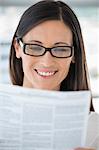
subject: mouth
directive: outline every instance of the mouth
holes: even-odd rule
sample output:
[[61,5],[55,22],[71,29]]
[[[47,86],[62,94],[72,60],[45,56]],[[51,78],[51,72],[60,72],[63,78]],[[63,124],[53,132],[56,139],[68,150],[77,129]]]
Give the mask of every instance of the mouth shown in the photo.
[[35,69],[34,69],[37,73],[39,75],[43,77],[50,77],[56,74],[58,71],[43,71]]

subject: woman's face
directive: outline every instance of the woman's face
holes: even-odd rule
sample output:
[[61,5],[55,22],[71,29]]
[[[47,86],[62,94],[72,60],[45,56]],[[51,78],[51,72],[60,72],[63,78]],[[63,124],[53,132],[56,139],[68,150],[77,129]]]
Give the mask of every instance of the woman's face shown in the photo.
[[[42,56],[36,57],[27,55],[23,53],[23,49],[19,46],[16,43],[15,45],[16,53],[16,57],[20,57],[22,58],[23,70],[24,74],[23,85],[25,87],[36,88],[40,89],[53,90],[60,90],[60,87],[61,83],[66,77],[68,73],[70,66],[71,60],[72,62],[72,57],[66,58],[57,58],[52,56],[48,51]],[[46,21],[38,25],[28,32],[23,38],[23,42],[26,43],[31,43],[36,44],[49,48],[49,47],[60,46],[67,46],[65,45],[71,46],[72,44],[72,33],[69,27],[65,25],[62,21],[54,20],[50,21]]]

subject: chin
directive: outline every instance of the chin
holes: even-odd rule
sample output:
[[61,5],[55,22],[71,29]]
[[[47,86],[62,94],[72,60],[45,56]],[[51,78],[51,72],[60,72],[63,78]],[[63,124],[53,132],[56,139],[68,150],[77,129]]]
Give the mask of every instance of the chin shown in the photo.
[[61,90],[60,89],[60,87],[54,88],[56,87],[46,86],[37,86],[33,88],[44,90],[57,91]]

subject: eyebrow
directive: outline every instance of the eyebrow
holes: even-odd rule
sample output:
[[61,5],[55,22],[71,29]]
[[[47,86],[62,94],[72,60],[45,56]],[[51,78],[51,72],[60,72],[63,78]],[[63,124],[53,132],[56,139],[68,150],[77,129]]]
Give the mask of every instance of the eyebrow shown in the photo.
[[68,45],[70,45],[68,43],[64,42],[58,42],[53,45],[63,44]]
[[27,42],[35,42],[40,44],[44,44],[40,41],[36,40],[31,40]]
[[[54,45],[65,44],[66,45],[70,45],[68,43],[64,42],[58,42],[54,43]],[[37,42],[35,43],[43,44],[41,41],[35,40],[31,40],[28,42]]]

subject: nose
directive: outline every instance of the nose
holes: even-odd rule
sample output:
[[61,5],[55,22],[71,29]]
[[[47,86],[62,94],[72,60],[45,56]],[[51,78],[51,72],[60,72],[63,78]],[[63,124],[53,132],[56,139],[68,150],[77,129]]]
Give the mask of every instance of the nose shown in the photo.
[[48,50],[42,57],[41,55],[41,60],[43,63],[44,64],[47,66],[49,66],[53,64],[55,59]]

